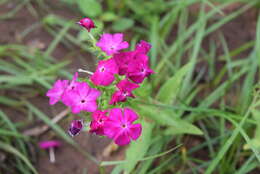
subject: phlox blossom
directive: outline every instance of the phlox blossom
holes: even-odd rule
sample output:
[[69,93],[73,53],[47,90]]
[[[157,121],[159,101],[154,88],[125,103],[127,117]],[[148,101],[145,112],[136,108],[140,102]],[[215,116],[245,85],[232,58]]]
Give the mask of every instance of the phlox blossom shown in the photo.
[[78,82],[78,86],[77,84],[74,89],[66,93],[66,94],[63,98],[64,103],[68,104],[69,108],[70,106],[71,108],[72,113],[76,114],[82,112],[80,111],[84,111],[93,112],[97,110],[97,101],[96,103],[97,98],[102,94],[96,89],[88,87],[90,86],[85,82]]
[[135,140],[141,135],[142,129],[141,124],[138,123],[134,124],[133,122],[137,120],[138,116],[132,109],[128,108],[120,109],[122,108],[114,108],[110,110],[108,118],[104,124],[104,131],[105,135],[114,140],[116,144],[121,146],[129,144],[131,140]]
[[114,80],[115,79],[114,75],[118,73],[118,68],[114,60],[115,59],[109,58],[111,59],[99,61],[95,72],[94,73],[90,78],[92,82],[96,85],[107,86],[111,84]]
[[110,100],[109,104],[114,104],[120,102],[122,102],[126,101],[127,97],[131,97],[133,98],[135,97],[132,92],[135,89],[139,87],[140,86],[136,84],[131,82],[127,79],[123,79],[125,80],[122,80],[116,85],[118,89],[112,96],[111,100]]
[[68,85],[68,80],[57,80],[54,84],[52,88],[46,93],[46,97],[47,96],[50,98],[49,103],[50,105],[54,105],[55,104],[60,100],[64,93],[64,92],[66,89]]
[[127,77],[133,81],[133,82],[138,83],[142,83],[144,79],[154,73],[154,71],[153,70],[149,68],[148,63],[149,62],[145,59],[138,59],[140,60],[133,61],[130,63],[128,68]]
[[128,42],[124,41],[123,40],[123,35],[124,34],[120,33],[111,34],[106,33],[102,35],[100,39],[96,44],[96,46],[100,47],[102,51],[103,51],[109,56],[119,52],[119,50],[125,49],[129,47],[129,46]]
[[108,117],[106,115],[107,111],[102,111],[98,110],[92,113],[92,120],[90,124],[90,132],[92,133],[96,133],[98,135],[104,135],[104,124]]

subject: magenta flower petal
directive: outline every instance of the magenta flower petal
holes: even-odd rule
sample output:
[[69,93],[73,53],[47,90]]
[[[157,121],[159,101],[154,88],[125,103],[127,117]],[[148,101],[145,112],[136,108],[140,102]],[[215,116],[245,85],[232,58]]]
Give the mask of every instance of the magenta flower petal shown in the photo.
[[134,53],[132,52],[124,52],[116,54],[113,57],[118,67],[118,74],[121,75],[125,75],[127,73],[129,64],[131,60]]
[[118,72],[118,68],[116,64],[114,59],[110,58],[111,59],[100,61],[99,62],[95,72],[94,73],[91,77],[91,81],[96,85],[107,86],[111,84],[114,80],[115,79],[114,74],[117,74]]
[[122,131],[124,132],[118,133],[118,136],[115,137],[114,140],[117,145],[121,146],[129,144],[131,140],[129,136],[126,131]]
[[110,104],[112,105],[119,102],[125,102],[127,99],[127,97],[131,97],[133,98],[135,97],[132,92],[134,89],[139,87],[140,86],[136,84],[129,81],[130,80],[125,79],[123,80],[122,80],[116,85],[118,88],[118,90],[113,94],[111,99],[109,103]]
[[131,123],[132,123],[138,119],[138,115],[131,109],[129,108],[125,108],[124,111],[125,119],[126,117],[130,124]]
[[90,112],[92,112],[96,111],[98,107],[97,106],[97,102],[95,101],[89,101],[88,104],[83,105],[82,110]]
[[141,124],[135,124],[131,125],[129,129],[130,129],[129,133],[131,138],[134,140],[135,140],[140,136],[142,131],[142,127]]
[[125,102],[126,100],[126,96],[123,95],[121,91],[117,91],[115,92],[114,92],[109,103],[111,105],[113,105],[119,102]]
[[149,68],[148,63],[149,62],[145,59],[140,59],[140,60],[133,62],[129,65],[127,76],[130,79],[134,82],[137,83],[142,83],[145,78],[149,76],[153,73],[155,72],[153,70]]
[[56,104],[61,98],[68,85],[68,80],[57,80],[54,85],[46,94],[50,99],[49,104],[52,105]]
[[87,29],[89,33],[91,29],[96,27],[93,21],[89,18],[85,18],[81,19],[78,23],[79,25]]
[[90,88],[86,82],[78,82],[79,84],[72,90],[67,92],[66,95],[64,95],[63,99],[64,103],[68,103],[71,108],[72,112],[72,113],[76,114],[81,112],[82,111],[93,112],[97,109],[97,105],[96,101],[97,99],[101,94],[98,90]]
[[47,141],[43,141],[39,143],[39,147],[43,149],[47,149],[61,146],[61,143],[58,141],[54,140],[51,140]]
[[102,35],[100,39],[97,43],[96,46],[100,47],[102,51],[104,51],[108,56],[117,53],[121,50],[129,47],[129,46],[128,42],[124,41],[123,40],[123,35],[122,33],[110,34],[106,33]]
[[90,124],[90,132],[92,133],[96,133],[98,135],[104,135],[104,130],[103,128],[104,124],[108,117],[106,115],[106,111],[102,111],[98,110],[92,113],[92,120]]
[[138,51],[138,52],[143,54],[147,54],[151,48],[152,47],[151,44],[145,41],[141,40],[140,43],[139,42],[136,46],[136,51]]

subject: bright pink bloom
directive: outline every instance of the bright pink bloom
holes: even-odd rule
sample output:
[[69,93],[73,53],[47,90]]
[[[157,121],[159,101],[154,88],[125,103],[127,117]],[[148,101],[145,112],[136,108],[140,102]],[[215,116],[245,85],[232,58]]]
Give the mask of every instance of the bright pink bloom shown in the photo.
[[104,124],[108,117],[106,115],[107,111],[102,111],[98,110],[92,113],[92,120],[90,124],[90,132],[92,133],[96,133],[98,135],[104,135],[104,127],[103,129]]
[[59,101],[63,95],[68,85],[68,80],[57,80],[52,88],[49,90],[48,91],[46,95],[47,96],[50,98],[49,103],[51,105],[53,105]]
[[118,89],[112,96],[111,100],[110,100],[109,104],[114,104],[119,102],[123,102],[126,101],[127,97],[131,97],[133,98],[135,97],[132,92],[135,89],[139,87],[140,86],[136,84],[129,81],[130,80],[125,79],[123,80],[122,80],[116,85]]
[[74,89],[66,93],[63,98],[64,103],[68,104],[71,107],[72,113],[76,114],[81,112],[79,111],[84,111],[93,112],[97,110],[97,105],[96,101],[99,96],[101,95],[100,91],[97,90],[93,88],[90,88],[88,84],[85,82],[78,82],[78,86],[77,84]]
[[114,108],[110,110],[110,111],[108,119],[105,123],[104,126],[104,131],[105,135],[114,140],[117,145],[126,145],[130,143],[131,139],[136,140],[141,134],[142,129],[141,124],[133,124],[134,121],[138,119],[138,115],[132,110],[129,108],[122,109],[120,108]]
[[39,147],[43,149],[46,149],[53,148],[61,146],[61,143],[59,141],[55,140],[49,140],[47,141],[43,141],[39,143]]
[[97,68],[94,74],[90,78],[92,82],[96,85],[98,85],[107,86],[111,84],[114,80],[115,79],[114,74],[118,73],[118,69],[117,65],[114,60],[115,59],[109,58],[111,59],[100,61],[99,62]]
[[71,137],[78,135],[80,133],[84,126],[84,124],[83,120],[73,120],[71,123],[68,131],[69,135],[73,136]]
[[145,41],[141,40],[140,43],[139,42],[136,46],[136,51],[138,51],[138,52],[143,54],[147,54],[151,48],[152,47],[151,44]]
[[134,51],[124,52],[119,53],[114,55],[113,57],[118,65],[119,75],[125,75],[129,73],[130,70],[131,72],[132,73],[140,70],[136,70],[137,67],[135,66],[135,68],[129,68],[134,66],[132,65],[138,65],[141,61],[141,64],[145,64],[147,68],[148,67],[149,61],[149,57],[146,55],[149,51],[151,47],[151,46],[148,42],[144,41],[141,41],[141,42],[137,44],[135,49]]
[[89,18],[84,18],[82,19],[78,22],[76,23],[83,27],[87,29],[89,33],[92,28],[96,28],[96,27],[93,21]]
[[138,83],[142,83],[144,79],[154,73],[154,71],[153,70],[149,68],[148,64],[148,60],[143,57],[144,58],[134,61],[132,61],[129,65],[127,75],[127,77],[133,81],[133,82]]
[[97,42],[96,46],[100,47],[102,50],[102,51],[106,52],[108,56],[113,54],[118,53],[119,50],[125,49],[129,47],[129,46],[128,42],[124,41],[123,40],[123,35],[124,34],[120,33],[111,34],[106,33],[102,35],[100,40]]
[[135,54],[135,52],[131,51],[127,52],[122,52],[114,55],[113,58],[118,66],[118,74],[121,75],[125,75],[127,73],[128,69],[128,65],[132,59]]
[[67,104],[68,100],[66,100],[67,97],[66,96],[69,92],[75,89],[75,87],[81,82],[77,82],[78,77],[78,73],[76,72],[75,71],[73,78],[70,82],[65,91],[64,92],[64,93],[61,99],[63,103],[67,106],[71,105],[68,103]]

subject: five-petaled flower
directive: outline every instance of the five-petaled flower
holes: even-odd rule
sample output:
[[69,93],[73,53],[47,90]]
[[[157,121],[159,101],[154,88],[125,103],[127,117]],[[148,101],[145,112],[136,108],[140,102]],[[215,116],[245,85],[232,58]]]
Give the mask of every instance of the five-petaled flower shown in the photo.
[[103,51],[109,56],[119,52],[119,50],[125,49],[129,47],[129,46],[128,42],[124,41],[123,40],[123,35],[124,34],[120,33],[111,34],[106,33],[102,35],[100,40],[96,44],[96,46],[100,47],[102,51]]
[[104,127],[104,131],[105,135],[114,140],[117,145],[125,145],[129,144],[131,140],[135,140],[140,136],[142,131],[142,127],[141,124],[137,123],[132,123],[137,120],[138,116],[132,109],[128,108],[123,109],[119,108],[114,108],[110,110],[108,120],[105,122]]
[[104,124],[106,121],[108,117],[106,115],[107,111],[102,111],[98,110],[92,113],[92,120],[90,124],[90,132],[92,133],[96,133],[98,135],[104,135]]
[[82,112],[80,111],[84,111],[93,112],[97,110],[97,101],[96,103],[97,98],[101,95],[101,92],[96,89],[92,88],[90,88],[88,84],[85,82],[79,82],[79,84],[75,86],[75,88],[67,93],[64,97],[63,99],[66,104],[68,104],[71,109],[72,113],[76,114]]
[[99,60],[98,65],[96,70],[92,76],[91,76],[90,80],[96,85],[107,86],[111,84],[115,79],[114,75],[118,73],[118,68],[114,60],[115,59],[109,58],[111,59],[100,61]]

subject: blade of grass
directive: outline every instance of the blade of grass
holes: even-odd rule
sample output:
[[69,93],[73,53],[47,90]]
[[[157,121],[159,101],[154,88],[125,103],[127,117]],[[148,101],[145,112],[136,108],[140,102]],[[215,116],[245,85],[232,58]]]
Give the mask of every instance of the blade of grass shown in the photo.
[[38,174],[38,172],[36,170],[27,158],[20,152],[13,147],[8,144],[5,143],[0,141],[0,149],[9,153],[11,153],[20,158],[31,170],[34,174]]

